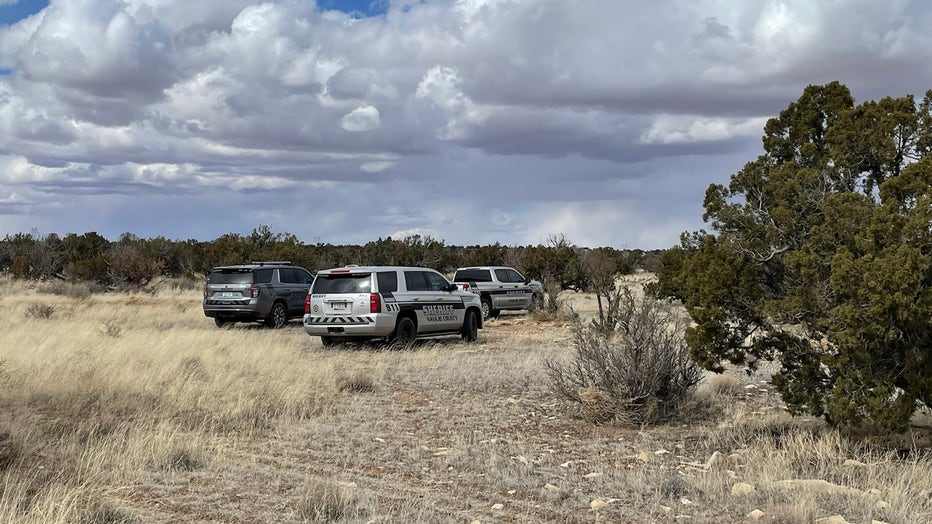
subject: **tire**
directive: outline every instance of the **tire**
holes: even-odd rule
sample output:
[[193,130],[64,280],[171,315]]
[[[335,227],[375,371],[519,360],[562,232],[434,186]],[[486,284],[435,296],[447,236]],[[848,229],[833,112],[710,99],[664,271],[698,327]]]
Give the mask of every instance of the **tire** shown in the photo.
[[461,330],[461,336],[464,341],[470,343],[476,341],[478,337],[478,324],[477,313],[473,310],[467,310]]
[[272,307],[266,322],[267,326],[274,329],[279,329],[285,326],[288,321],[288,312],[286,306],[281,302],[275,302]]
[[331,347],[337,344],[333,337],[329,336],[321,336],[320,338],[322,346],[325,347]]
[[482,316],[483,320],[487,320],[493,316],[498,316],[493,313],[493,311],[490,297],[481,297],[481,304]]
[[225,327],[229,323],[227,321],[219,317],[214,317],[214,320],[216,327],[221,328]]
[[417,335],[416,330],[416,326],[413,320],[408,317],[400,317],[397,322],[394,334],[392,338],[392,343],[401,345],[402,346],[408,346],[414,341]]

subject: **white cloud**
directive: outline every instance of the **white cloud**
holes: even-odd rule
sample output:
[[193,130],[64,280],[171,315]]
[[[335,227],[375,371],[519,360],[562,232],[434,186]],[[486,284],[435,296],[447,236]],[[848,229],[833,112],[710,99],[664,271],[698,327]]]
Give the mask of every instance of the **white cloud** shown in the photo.
[[359,106],[349,113],[343,116],[340,122],[341,128],[346,131],[355,132],[370,131],[379,127],[381,123],[380,113],[378,109],[372,106]]

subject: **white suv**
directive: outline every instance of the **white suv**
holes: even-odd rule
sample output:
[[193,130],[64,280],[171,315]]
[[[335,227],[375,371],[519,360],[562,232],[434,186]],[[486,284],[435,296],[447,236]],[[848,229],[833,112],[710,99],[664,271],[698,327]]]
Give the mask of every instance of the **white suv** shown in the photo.
[[477,340],[477,330],[482,328],[481,302],[477,294],[460,290],[436,270],[420,267],[376,266],[352,266],[319,271],[305,300],[304,330],[310,335],[319,336],[324,347],[340,342],[357,341],[380,338],[407,345],[418,336],[458,334],[468,343]]

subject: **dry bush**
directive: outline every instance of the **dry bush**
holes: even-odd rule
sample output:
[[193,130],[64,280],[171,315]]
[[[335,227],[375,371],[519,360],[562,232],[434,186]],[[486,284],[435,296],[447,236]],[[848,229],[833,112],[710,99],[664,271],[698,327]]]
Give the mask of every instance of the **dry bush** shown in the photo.
[[203,466],[204,461],[200,454],[192,449],[181,447],[176,447],[169,452],[164,468],[171,471],[193,471]]
[[721,374],[715,374],[709,381],[708,387],[712,394],[716,396],[727,397],[736,397],[741,391],[741,382],[738,378],[731,375]]
[[375,383],[371,375],[363,371],[356,371],[337,375],[335,380],[337,389],[342,392],[360,393],[363,392],[371,392],[375,390]]
[[314,480],[308,482],[299,489],[300,497],[295,506],[296,511],[305,521],[316,522],[334,522],[357,515],[360,511],[357,505],[355,486],[344,486],[334,482],[323,480]]
[[142,521],[130,513],[122,510],[105,506],[88,511],[87,515],[79,521],[82,524],[136,524]]
[[[45,281],[36,288],[39,293],[68,297],[78,300],[85,300],[91,297],[94,291],[89,283],[73,283],[60,280]],[[98,286],[95,286],[98,292],[102,289]]]
[[565,305],[565,301],[560,295],[562,288],[559,281],[553,278],[545,278],[542,283],[543,297],[542,303],[539,312],[550,317],[558,317]]
[[56,310],[54,305],[42,303],[33,303],[27,306],[26,315],[29,318],[45,320],[49,319],[52,317]]
[[104,335],[110,337],[117,337],[121,336],[122,332],[122,325],[119,321],[112,319],[105,321],[101,323],[100,328],[100,332]]
[[684,318],[666,304],[641,296],[637,297],[626,289],[621,296],[621,302],[612,332],[606,332],[603,324],[584,325],[578,321],[574,326],[574,353],[569,362],[550,360],[546,364],[554,392],[563,397],[583,405],[584,411],[592,413],[588,405],[593,402],[585,400],[580,392],[591,392],[594,387],[612,400],[614,408],[609,410],[604,400],[599,400],[596,415],[610,413],[623,414],[628,422],[636,424],[655,424],[665,422],[676,416],[690,398],[701,379],[701,372],[691,359],[683,337]]
[[0,431],[0,472],[11,468],[23,457],[23,446],[14,436],[10,431]]

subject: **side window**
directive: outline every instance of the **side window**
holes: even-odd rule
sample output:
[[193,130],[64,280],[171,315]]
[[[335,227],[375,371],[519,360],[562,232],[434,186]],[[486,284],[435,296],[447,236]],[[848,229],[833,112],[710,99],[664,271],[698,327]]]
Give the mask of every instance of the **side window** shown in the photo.
[[408,291],[428,291],[429,289],[428,283],[424,277],[424,273],[419,271],[405,271],[404,274],[405,275],[406,287]]
[[314,277],[310,273],[303,269],[299,268],[294,268],[295,275],[298,283],[306,284],[310,284]]
[[377,273],[378,289],[380,293],[386,293],[395,292],[398,290],[397,271],[381,271]]
[[510,274],[504,269],[495,269],[495,275],[499,282],[508,283],[513,281],[510,278]]
[[430,291],[441,291],[449,285],[445,278],[438,274],[433,272],[428,272],[426,271],[422,273],[428,284]]
[[298,283],[296,276],[293,268],[279,268],[279,278],[280,282],[285,283]]
[[511,269],[507,269],[505,272],[509,274],[510,282],[517,283],[524,283],[525,279],[522,275],[515,270]]
[[272,279],[272,269],[258,269],[254,271],[254,283],[271,283]]

